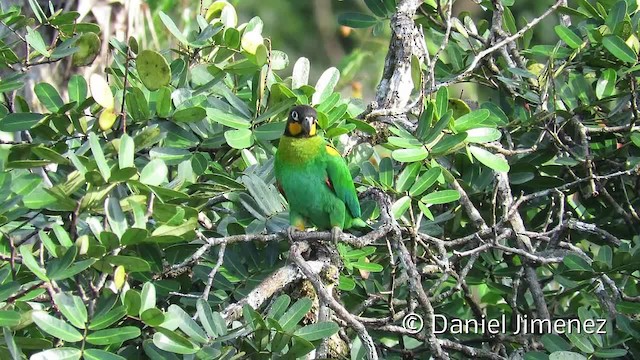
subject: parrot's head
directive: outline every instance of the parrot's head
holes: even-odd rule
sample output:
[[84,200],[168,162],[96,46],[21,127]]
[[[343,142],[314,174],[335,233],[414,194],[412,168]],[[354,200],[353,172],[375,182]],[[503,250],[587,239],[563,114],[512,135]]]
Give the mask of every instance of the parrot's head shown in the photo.
[[300,105],[292,108],[289,114],[285,131],[285,136],[302,138],[303,137],[314,137],[317,133],[317,113],[315,109],[306,105]]

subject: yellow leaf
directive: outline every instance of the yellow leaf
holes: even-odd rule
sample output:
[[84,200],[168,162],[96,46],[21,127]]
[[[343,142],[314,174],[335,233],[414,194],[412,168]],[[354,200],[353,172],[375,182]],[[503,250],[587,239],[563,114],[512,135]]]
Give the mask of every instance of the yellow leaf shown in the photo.
[[124,266],[120,265],[118,266],[117,266],[114,272],[114,283],[117,290],[123,289],[122,288],[126,279],[126,274]]
[[79,237],[78,237],[75,243],[75,244],[78,248],[78,255],[84,255],[87,253],[89,246],[89,239],[87,235],[83,235]]
[[257,49],[259,45],[263,44],[264,40],[261,34],[254,31],[246,32],[243,36],[241,42],[241,48],[251,54],[255,54]]
[[103,131],[111,128],[115,122],[117,117],[113,108],[106,108],[101,114],[98,121],[100,127]]
[[94,99],[97,103],[105,108],[114,108],[114,98],[110,88],[107,82],[104,77],[98,74],[92,74],[90,78],[90,85],[91,93]]

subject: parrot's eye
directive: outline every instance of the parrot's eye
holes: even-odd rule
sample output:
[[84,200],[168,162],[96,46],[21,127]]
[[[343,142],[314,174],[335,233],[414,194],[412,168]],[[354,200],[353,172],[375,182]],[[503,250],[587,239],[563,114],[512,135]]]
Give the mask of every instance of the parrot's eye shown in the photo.
[[297,122],[298,120],[299,122],[299,115],[297,111],[293,110],[291,113],[291,116],[293,120]]

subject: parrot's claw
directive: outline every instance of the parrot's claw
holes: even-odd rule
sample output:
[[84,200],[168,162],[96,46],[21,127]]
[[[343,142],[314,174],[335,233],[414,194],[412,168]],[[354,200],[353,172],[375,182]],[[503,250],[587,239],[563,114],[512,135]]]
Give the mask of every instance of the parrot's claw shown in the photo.
[[342,229],[340,227],[334,226],[331,230],[331,239],[335,246],[336,245],[337,245],[342,233]]
[[293,236],[297,230],[297,228],[293,226],[289,226],[287,229],[287,235],[289,239],[290,242],[293,242]]

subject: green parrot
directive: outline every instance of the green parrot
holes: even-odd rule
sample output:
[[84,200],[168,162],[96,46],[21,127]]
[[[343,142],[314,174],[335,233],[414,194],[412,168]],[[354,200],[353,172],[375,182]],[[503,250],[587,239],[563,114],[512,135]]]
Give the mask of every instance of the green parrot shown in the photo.
[[351,174],[341,154],[321,136],[317,135],[317,111],[309,106],[301,105],[295,107],[290,111],[284,133],[280,140],[275,157],[275,174],[278,187],[289,203],[290,226],[288,231],[290,236],[296,230],[304,230],[306,226],[312,225],[321,230],[331,230],[332,239],[335,243],[343,230],[353,227],[367,227],[366,223],[361,218],[361,209]]

